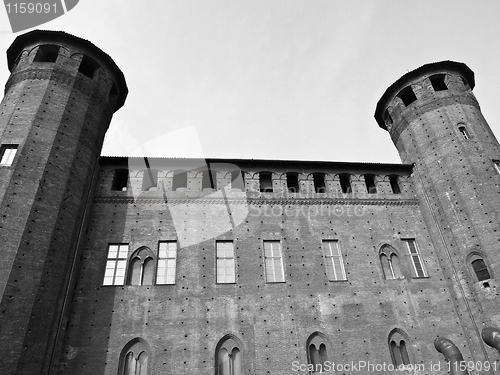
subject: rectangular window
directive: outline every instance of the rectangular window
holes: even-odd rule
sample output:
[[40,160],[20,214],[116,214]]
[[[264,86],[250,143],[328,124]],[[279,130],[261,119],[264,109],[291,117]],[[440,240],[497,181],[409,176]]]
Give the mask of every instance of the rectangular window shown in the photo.
[[280,241],[264,241],[265,268],[266,274],[266,282],[284,282],[284,273],[281,248]]
[[347,280],[341,253],[339,244],[337,240],[323,240],[323,253],[325,261],[326,271],[327,276],[329,281]]
[[427,277],[427,275],[422,261],[420,256],[414,239],[407,239],[402,241],[406,244],[407,248],[411,257],[415,276],[420,278],[421,277]]
[[176,268],[176,263],[177,241],[167,241],[165,242],[159,242],[159,248],[157,268],[157,273],[156,284],[175,284]]
[[106,264],[106,268],[104,278],[103,285],[124,285],[126,264],[128,255],[128,244],[110,244],[108,248],[108,255]]
[[217,270],[216,281],[218,283],[235,283],[235,269],[234,252],[233,241],[216,241],[216,266]]
[[11,165],[16,154],[18,147],[18,145],[4,145],[1,147],[0,154],[1,152],[0,159],[0,165],[9,166]]

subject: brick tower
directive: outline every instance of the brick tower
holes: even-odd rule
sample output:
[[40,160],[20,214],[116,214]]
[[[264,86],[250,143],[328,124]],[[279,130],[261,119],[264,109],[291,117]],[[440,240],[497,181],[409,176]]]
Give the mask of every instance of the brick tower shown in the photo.
[[481,361],[496,358],[497,354],[483,343],[480,336],[481,329],[488,326],[500,327],[500,311],[498,307],[498,283],[493,274],[500,266],[499,240],[500,184],[499,168],[500,152],[499,144],[481,113],[479,105],[472,91],[474,84],[474,73],[463,63],[444,61],[425,65],[406,74],[388,88],[378,103],[375,116],[379,126],[388,131],[398,150],[403,163],[414,164],[413,177],[423,214],[432,239],[455,306],[455,311],[449,313],[459,316],[465,337],[458,345],[461,350],[467,345],[474,360]]
[[88,203],[92,201],[93,187],[97,173],[96,167],[105,134],[114,112],[123,105],[128,92],[123,74],[108,55],[89,42],[62,32],[34,31],[18,37],[8,50],[8,64],[11,75],[6,85],[4,98],[0,106],[0,245],[2,257],[0,264],[0,338],[0,366],[2,374],[47,374],[55,368],[59,353],[59,333],[65,324],[79,258],[79,246],[84,232]]

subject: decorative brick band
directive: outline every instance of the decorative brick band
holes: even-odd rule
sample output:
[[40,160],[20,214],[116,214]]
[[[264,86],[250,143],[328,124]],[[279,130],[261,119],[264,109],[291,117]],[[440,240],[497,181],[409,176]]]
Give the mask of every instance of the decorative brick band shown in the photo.
[[212,198],[208,199],[200,198],[174,198],[170,199],[154,198],[140,198],[136,199],[129,197],[96,197],[93,203],[118,204],[167,204],[171,205],[182,204],[200,204],[204,205],[211,204],[223,204],[240,205],[244,204],[253,205],[341,205],[379,205],[402,206],[418,206],[420,202],[416,199],[362,199],[340,198],[300,199],[255,199],[251,198],[245,199],[234,199]]

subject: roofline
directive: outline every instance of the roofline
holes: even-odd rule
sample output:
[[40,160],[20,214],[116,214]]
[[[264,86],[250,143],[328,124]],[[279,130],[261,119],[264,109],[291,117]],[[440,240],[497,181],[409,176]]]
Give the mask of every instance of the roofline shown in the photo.
[[93,51],[97,56],[106,66],[110,70],[117,82],[119,94],[114,111],[116,111],[123,106],[128,93],[128,90],[123,72],[118,67],[111,57],[89,41],[75,36],[71,34],[62,31],[40,30],[34,30],[17,37],[8,49],[7,53],[8,69],[12,72],[16,59],[23,50],[25,46],[37,41],[58,42],[62,44],[74,45]]
[[383,112],[387,101],[400,90],[405,83],[425,74],[430,72],[444,70],[457,70],[463,75],[469,84],[472,90],[475,85],[474,73],[466,64],[447,60],[443,61],[426,64],[416,69],[405,74],[395,82],[386,90],[377,104],[374,117],[381,128],[387,130],[387,129],[383,120]]
[[[181,161],[198,160],[205,160],[210,163],[210,162],[241,163],[278,163],[291,164],[295,163],[300,164],[319,164],[335,166],[348,166],[355,167],[353,166],[365,167],[369,166],[383,168],[391,168],[398,167],[404,169],[411,169],[413,164],[391,163],[356,162],[328,161],[302,160],[289,160],[267,159],[238,159],[230,158],[232,159],[220,158],[205,158],[161,157],[146,157],[148,159]],[[137,160],[142,159],[145,157],[126,156],[100,156],[99,160],[105,161],[116,162],[122,160],[134,159]]]

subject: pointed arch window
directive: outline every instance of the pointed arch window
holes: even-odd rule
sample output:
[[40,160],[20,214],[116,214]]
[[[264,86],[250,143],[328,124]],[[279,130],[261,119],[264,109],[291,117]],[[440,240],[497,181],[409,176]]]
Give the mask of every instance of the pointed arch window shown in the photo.
[[314,332],[308,339],[306,344],[307,348],[307,353],[308,363],[312,369],[311,373],[319,373],[326,372],[329,359],[328,360],[329,345],[328,341],[325,335],[319,332]]
[[148,344],[144,340],[137,338],[130,341],[124,348],[121,353],[120,357],[119,370],[118,375],[148,375],[150,371],[148,371],[150,360],[150,349]]
[[220,341],[216,348],[216,358],[215,375],[243,375],[242,360],[242,345],[240,341],[232,335],[228,335]]
[[152,252],[149,248],[144,247],[139,249],[131,256],[130,261],[129,272],[128,285],[153,285],[154,269],[155,267],[154,256]]
[[402,274],[400,266],[399,257],[397,251],[390,246],[386,245],[381,248],[380,254],[380,260],[385,279],[389,280],[396,279],[403,279],[404,275]]
[[407,335],[402,331],[398,329],[394,329],[389,336],[389,348],[391,356],[394,366],[398,367],[403,365],[405,366],[411,364],[409,352],[409,348]]

